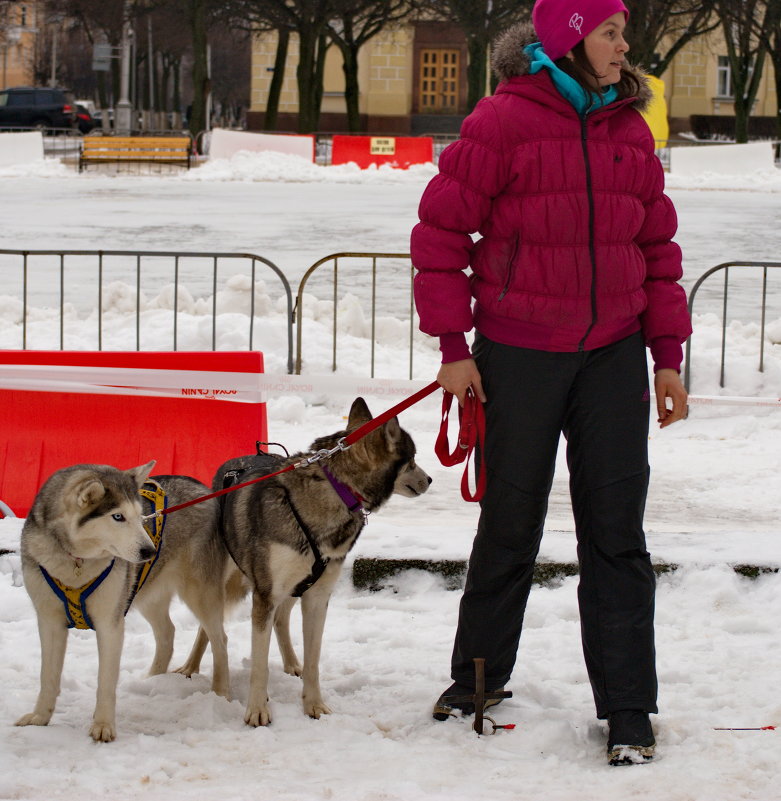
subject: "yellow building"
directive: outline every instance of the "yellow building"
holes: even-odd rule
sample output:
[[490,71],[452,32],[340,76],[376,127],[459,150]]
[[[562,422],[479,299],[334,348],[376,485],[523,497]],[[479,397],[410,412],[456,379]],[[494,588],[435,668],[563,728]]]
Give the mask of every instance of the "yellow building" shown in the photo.
[[42,9],[38,0],[30,0],[26,2],[5,4],[0,9],[0,88],[34,84],[34,61],[36,42],[41,26]]
[[[370,133],[401,134],[456,133],[465,113],[467,51],[463,34],[456,25],[445,22],[417,22],[388,29],[366,44],[359,53],[360,111],[365,130]],[[726,47],[721,32],[693,41],[679,53],[663,77],[671,135],[691,130],[690,114],[735,116]],[[251,130],[262,130],[276,47],[276,34],[259,36],[253,46],[251,96],[248,126]],[[346,131],[343,75],[339,50],[331,46],[327,55],[321,118],[319,128],[321,132]],[[296,37],[291,37],[276,130],[297,131],[297,91],[295,74],[298,55]],[[767,60],[753,116],[774,117],[777,113],[774,70]]]
[[[688,121],[689,115],[719,115],[734,116],[734,102],[729,64],[722,31],[720,27],[706,37],[696,39],[680,52],[662,77],[665,82],[667,103],[674,133],[689,129],[681,126],[681,122]],[[759,91],[751,116],[764,117],[773,117],[778,113],[775,89],[776,76],[771,62],[767,58],[764,68]]]

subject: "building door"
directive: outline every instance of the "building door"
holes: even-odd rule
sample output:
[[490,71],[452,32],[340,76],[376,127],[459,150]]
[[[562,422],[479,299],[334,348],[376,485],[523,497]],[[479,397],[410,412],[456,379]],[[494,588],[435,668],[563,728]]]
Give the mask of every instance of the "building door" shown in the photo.
[[420,56],[419,111],[423,113],[442,112],[451,114],[457,112],[459,105],[459,51],[454,49],[420,49]]

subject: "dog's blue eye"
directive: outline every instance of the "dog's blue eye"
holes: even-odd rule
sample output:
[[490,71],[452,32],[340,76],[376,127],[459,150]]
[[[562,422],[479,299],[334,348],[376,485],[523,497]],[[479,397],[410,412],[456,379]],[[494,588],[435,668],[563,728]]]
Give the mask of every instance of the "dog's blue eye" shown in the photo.
[[122,522],[126,520],[123,514],[119,513],[114,513],[111,518],[118,522]]

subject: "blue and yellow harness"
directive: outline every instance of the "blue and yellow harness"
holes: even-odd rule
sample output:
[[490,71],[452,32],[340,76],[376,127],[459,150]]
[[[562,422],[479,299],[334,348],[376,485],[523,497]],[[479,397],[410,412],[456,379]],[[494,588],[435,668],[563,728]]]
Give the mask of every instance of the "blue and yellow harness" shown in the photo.
[[[69,628],[86,629],[95,629],[87,610],[86,603],[90,596],[110,574],[116,560],[112,560],[105,570],[98,576],[79,588],[68,587],[52,576],[39,564],[41,573],[55,594],[63,603]],[[151,560],[140,565],[133,588],[125,611],[126,615],[133,600],[147,579],[159,556],[162,543],[162,537],[166,519],[165,515],[159,515],[144,521],[144,526],[155,547],[155,556]],[[148,480],[139,491],[147,508],[147,515],[161,510],[167,507],[167,500],[164,490],[156,481]]]

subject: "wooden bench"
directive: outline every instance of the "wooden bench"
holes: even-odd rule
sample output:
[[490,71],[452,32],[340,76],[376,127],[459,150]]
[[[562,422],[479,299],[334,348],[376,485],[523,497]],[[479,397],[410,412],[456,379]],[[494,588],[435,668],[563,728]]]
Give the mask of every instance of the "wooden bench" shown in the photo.
[[82,147],[79,160],[79,169],[80,173],[88,164],[113,163],[141,163],[176,164],[190,168],[192,142],[189,136],[87,136],[82,139]]

